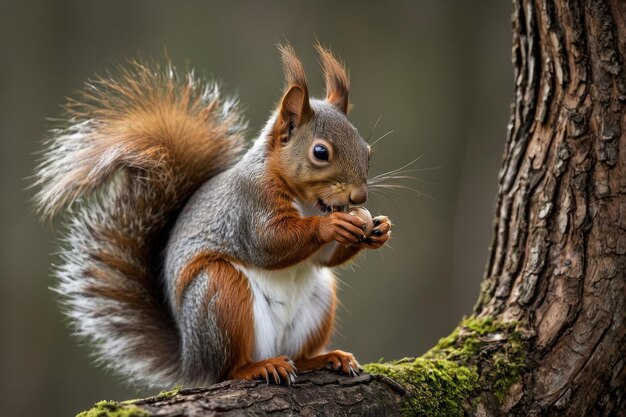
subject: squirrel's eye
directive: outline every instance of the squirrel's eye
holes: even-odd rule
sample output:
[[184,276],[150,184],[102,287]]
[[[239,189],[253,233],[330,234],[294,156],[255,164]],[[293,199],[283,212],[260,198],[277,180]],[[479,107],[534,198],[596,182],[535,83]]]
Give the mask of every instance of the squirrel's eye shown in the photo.
[[316,159],[323,161],[328,161],[329,157],[329,153],[327,147],[319,144],[314,146],[313,150],[313,154]]

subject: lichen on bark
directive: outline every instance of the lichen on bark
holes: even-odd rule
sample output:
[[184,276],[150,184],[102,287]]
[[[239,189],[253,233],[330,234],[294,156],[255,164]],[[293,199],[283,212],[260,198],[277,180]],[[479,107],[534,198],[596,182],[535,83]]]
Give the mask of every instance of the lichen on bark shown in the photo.
[[400,383],[410,394],[405,401],[403,411],[405,415],[453,416],[463,415],[466,411],[476,408],[484,393],[493,393],[501,404],[510,388],[519,381],[526,362],[524,338],[516,322],[506,322],[485,318],[470,317],[466,319],[448,336],[440,340],[435,347],[419,358],[407,358],[392,362],[367,364],[362,368],[369,373],[385,375]]

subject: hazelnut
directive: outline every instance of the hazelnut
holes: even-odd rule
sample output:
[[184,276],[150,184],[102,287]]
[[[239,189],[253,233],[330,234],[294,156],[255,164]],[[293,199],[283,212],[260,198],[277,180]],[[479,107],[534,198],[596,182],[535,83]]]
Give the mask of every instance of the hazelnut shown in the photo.
[[367,223],[363,228],[363,231],[366,237],[369,237],[372,230],[374,226],[372,216],[368,210],[365,207],[359,206],[349,208],[349,214],[358,216],[361,219]]

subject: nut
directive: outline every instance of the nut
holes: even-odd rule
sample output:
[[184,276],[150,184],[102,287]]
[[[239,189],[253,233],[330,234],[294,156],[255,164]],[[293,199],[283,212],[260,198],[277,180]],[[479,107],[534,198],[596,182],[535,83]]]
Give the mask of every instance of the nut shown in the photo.
[[363,231],[366,237],[369,237],[372,230],[374,226],[372,215],[365,207],[359,206],[349,208],[349,214],[358,216],[361,219],[367,223],[363,228]]

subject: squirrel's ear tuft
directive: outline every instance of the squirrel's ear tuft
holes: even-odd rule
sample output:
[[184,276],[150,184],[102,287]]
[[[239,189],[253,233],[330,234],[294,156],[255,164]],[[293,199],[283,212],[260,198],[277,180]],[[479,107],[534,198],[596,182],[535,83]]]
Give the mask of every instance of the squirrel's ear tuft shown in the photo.
[[310,105],[308,89],[306,82],[306,78],[302,64],[296,55],[290,44],[278,46],[282,58],[286,87],[286,91],[281,101],[277,123],[277,133],[284,142],[288,139],[293,128],[297,128],[313,117],[313,111]]
[[286,92],[292,86],[296,85],[306,91],[308,97],[308,92],[305,74],[303,66],[296,54],[293,48],[289,43],[284,45],[278,45],[279,52],[281,53],[281,58],[282,60],[286,86]]
[[326,87],[326,101],[336,106],[346,115],[350,107],[349,106],[348,98],[349,88],[349,75],[344,65],[338,60],[337,60],[329,50],[323,47],[318,43],[316,48],[320,56]]

